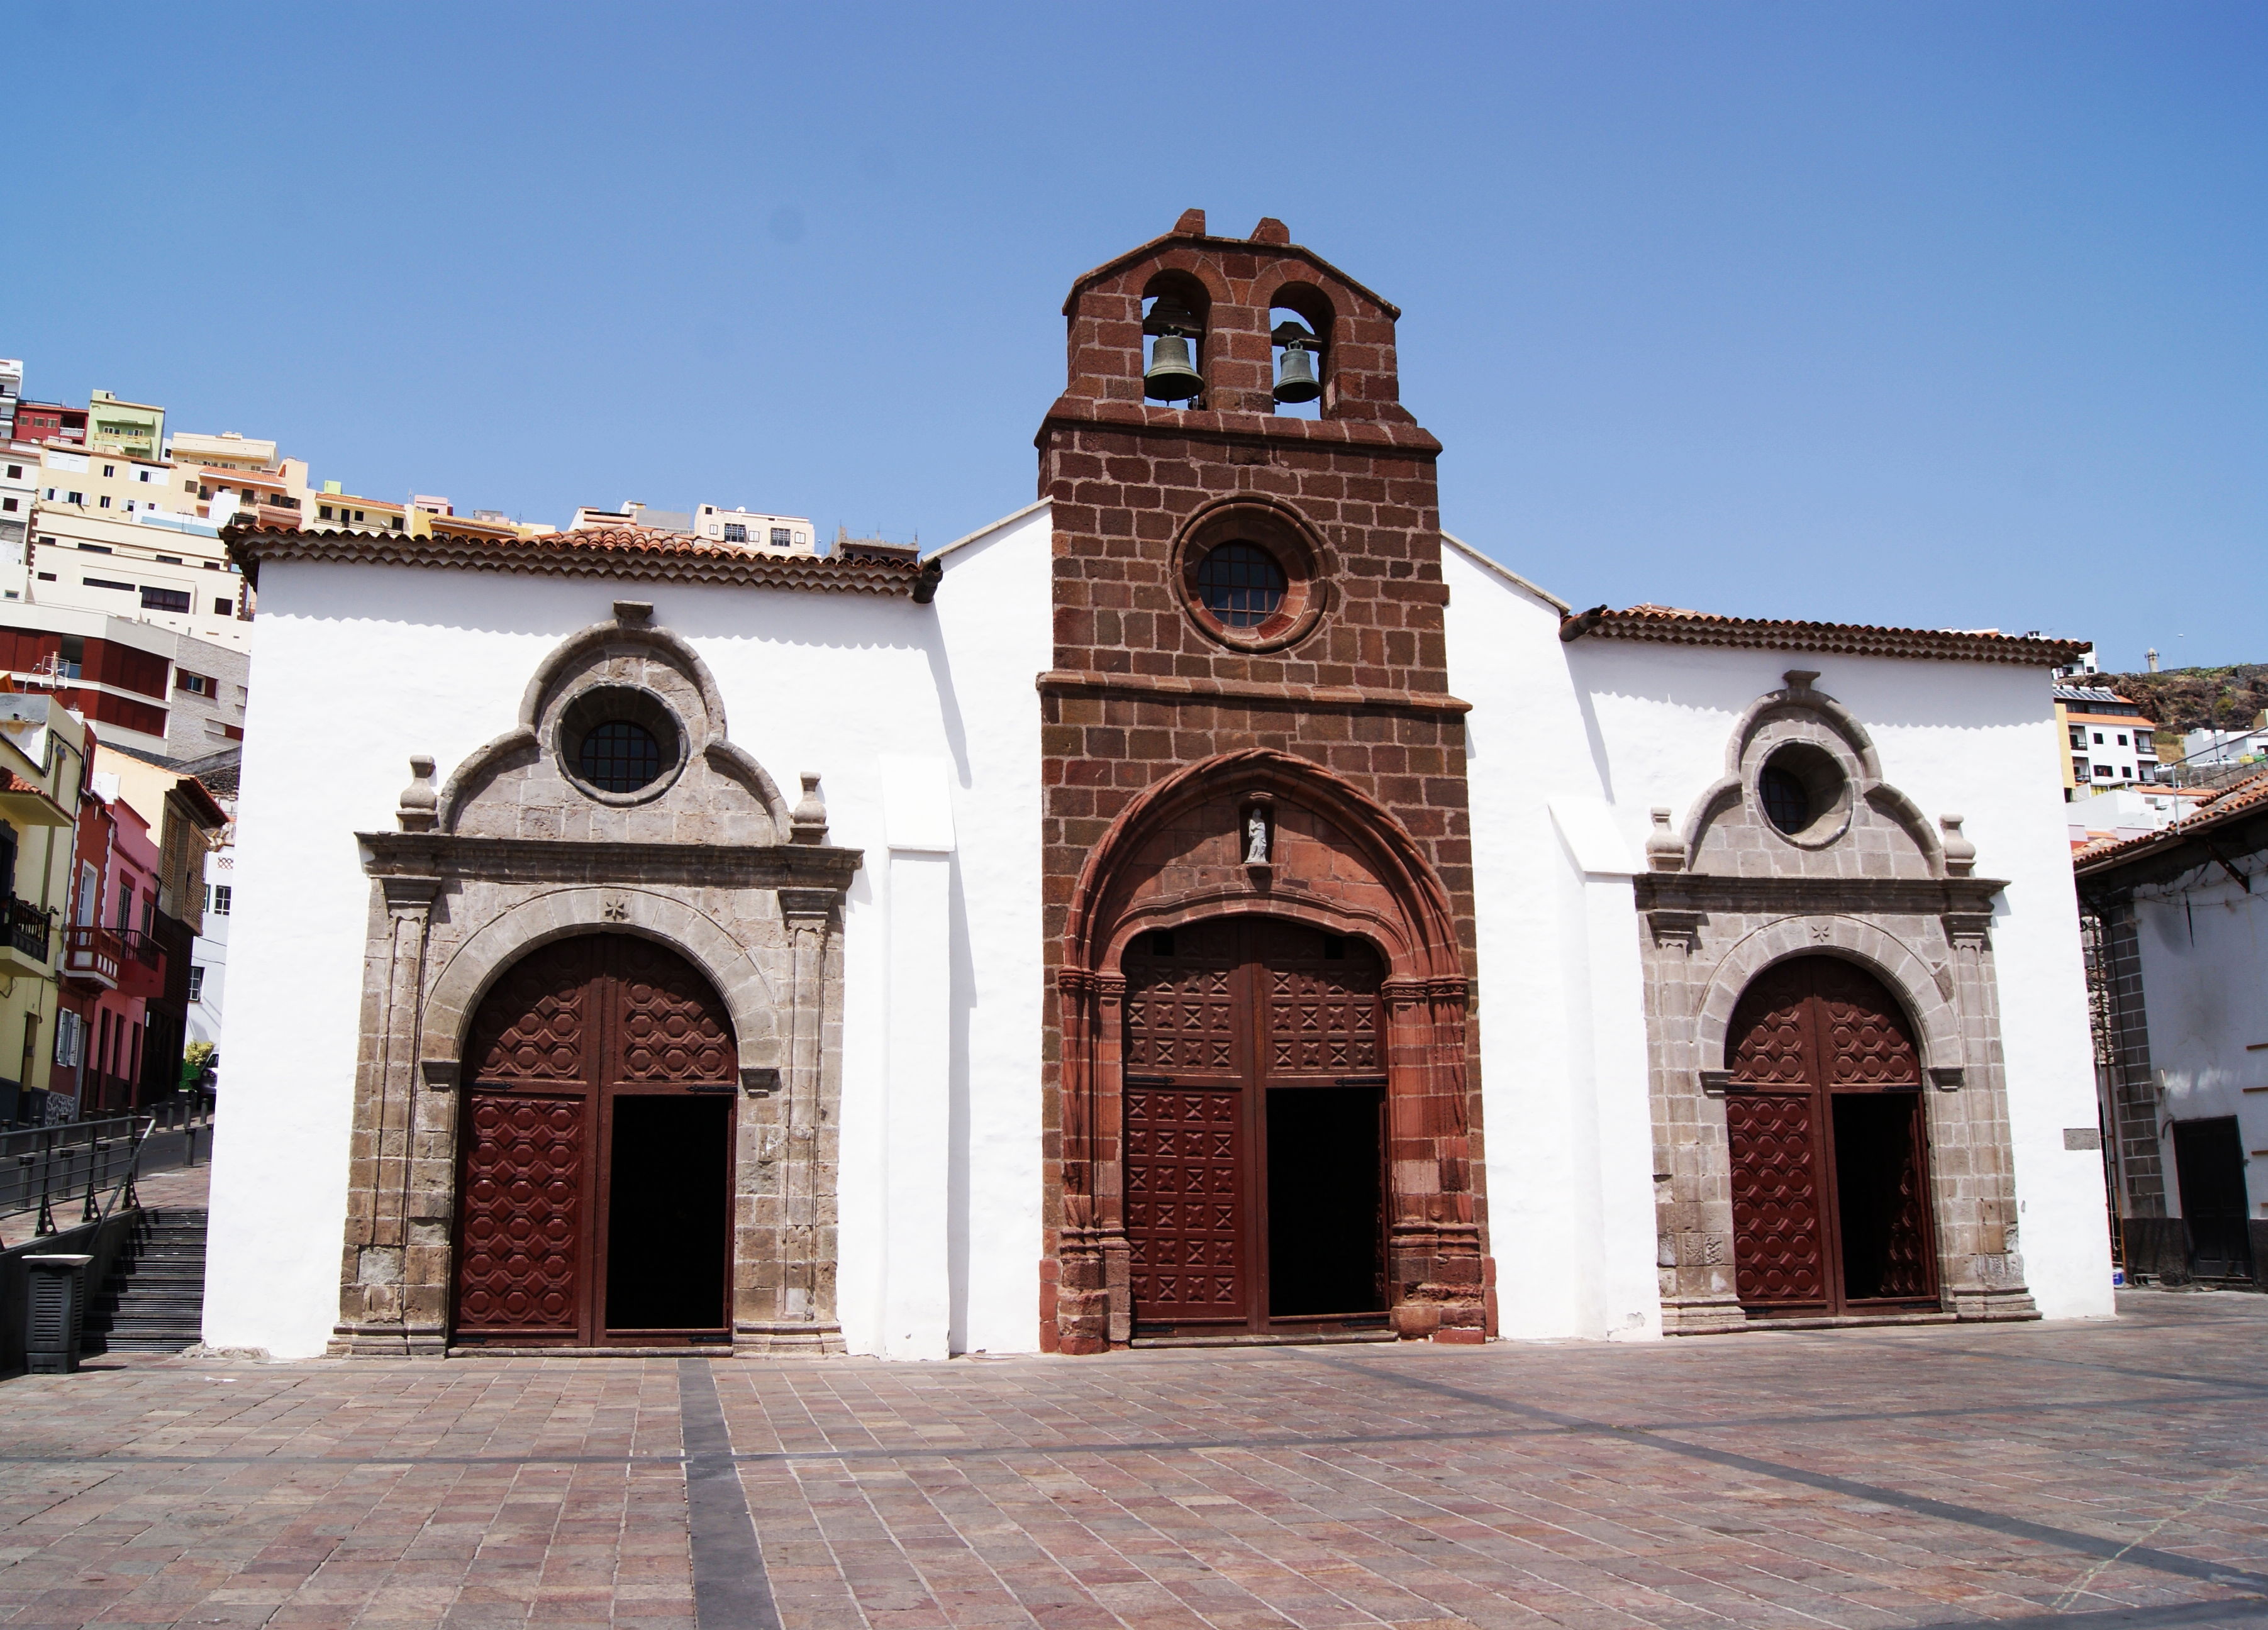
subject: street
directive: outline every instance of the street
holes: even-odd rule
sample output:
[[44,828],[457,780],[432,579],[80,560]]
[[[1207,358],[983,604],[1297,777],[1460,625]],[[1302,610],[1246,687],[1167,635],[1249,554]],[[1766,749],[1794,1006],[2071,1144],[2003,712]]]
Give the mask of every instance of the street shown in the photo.
[[1609,1345],[1288,1347],[951,1362],[459,1359],[442,1363],[97,1358],[83,1374],[0,1384],[0,1623],[314,1626],[569,1625],[850,1626],[1672,1626],[2258,1623],[2268,1612],[2268,1298],[2130,1291],[2117,1324],[1881,1328]]

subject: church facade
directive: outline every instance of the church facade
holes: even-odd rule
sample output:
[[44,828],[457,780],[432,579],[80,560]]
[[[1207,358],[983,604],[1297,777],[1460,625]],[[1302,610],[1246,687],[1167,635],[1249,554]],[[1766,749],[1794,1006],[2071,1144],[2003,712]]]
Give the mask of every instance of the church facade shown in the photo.
[[1067,299],[1067,385],[1040,425],[1038,502],[926,559],[880,547],[793,556],[625,528],[503,543],[449,532],[246,531],[232,544],[260,584],[261,668],[239,804],[237,1020],[214,1163],[205,1340],[285,1355],[677,1350],[939,1356],[1169,1343],[1654,1335],[1849,1322],[2099,1316],[2111,1310],[2098,1161],[2083,981],[2047,678],[2069,648],[2038,639],[1570,606],[1441,529],[1432,438],[1398,399],[1395,307],[1263,220],[1248,239],[1216,237],[1193,211],[1173,231],[1079,278]]

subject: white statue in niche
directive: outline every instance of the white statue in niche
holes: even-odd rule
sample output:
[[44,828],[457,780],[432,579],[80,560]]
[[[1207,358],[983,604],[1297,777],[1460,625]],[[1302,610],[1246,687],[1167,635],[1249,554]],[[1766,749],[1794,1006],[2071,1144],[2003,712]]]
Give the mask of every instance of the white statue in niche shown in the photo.
[[1248,811],[1245,820],[1246,848],[1243,863],[1248,865],[1269,864],[1269,838],[1265,811],[1256,805]]

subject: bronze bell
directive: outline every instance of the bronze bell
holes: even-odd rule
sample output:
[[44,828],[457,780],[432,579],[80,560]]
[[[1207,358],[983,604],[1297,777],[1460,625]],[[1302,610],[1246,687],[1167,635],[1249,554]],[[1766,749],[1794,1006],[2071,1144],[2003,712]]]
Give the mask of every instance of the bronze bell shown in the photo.
[[1201,394],[1204,387],[1203,376],[1195,366],[1189,340],[1203,332],[1198,319],[1183,304],[1170,296],[1158,298],[1143,325],[1144,333],[1155,337],[1151,361],[1144,375],[1145,397],[1167,401],[1188,400]]
[[1315,343],[1315,336],[1302,325],[1286,319],[1271,332],[1271,340],[1284,349],[1273,392],[1274,399],[1280,403],[1302,403],[1317,400],[1323,389],[1314,372],[1310,347]]
[[1158,337],[1152,349],[1152,359],[1144,377],[1145,396],[1161,400],[1178,401],[1196,397],[1204,389],[1203,378],[1193,365],[1189,338],[1169,332]]

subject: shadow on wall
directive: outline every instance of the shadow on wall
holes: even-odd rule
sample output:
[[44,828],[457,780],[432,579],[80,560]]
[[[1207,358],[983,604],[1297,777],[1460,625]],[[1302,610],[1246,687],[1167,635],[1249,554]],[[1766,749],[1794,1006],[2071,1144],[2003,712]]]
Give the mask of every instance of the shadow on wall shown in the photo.
[[1924,662],[1897,658],[1762,650],[1692,650],[1651,642],[1629,642],[1590,637],[1568,645],[1571,667],[1587,712],[1597,698],[1618,697],[1726,716],[1726,726],[1765,692],[1782,688],[1784,672],[1796,667],[1820,671],[1817,687],[1850,709],[1869,730],[1910,727],[1987,730],[2044,724],[2053,716],[2044,674],[2016,666]]

